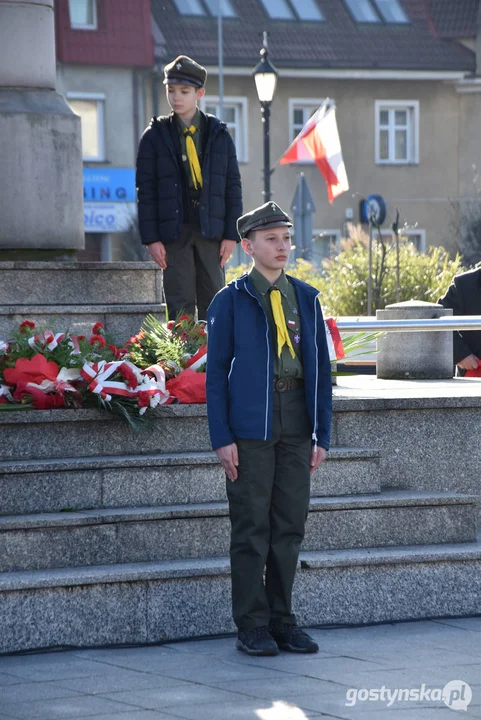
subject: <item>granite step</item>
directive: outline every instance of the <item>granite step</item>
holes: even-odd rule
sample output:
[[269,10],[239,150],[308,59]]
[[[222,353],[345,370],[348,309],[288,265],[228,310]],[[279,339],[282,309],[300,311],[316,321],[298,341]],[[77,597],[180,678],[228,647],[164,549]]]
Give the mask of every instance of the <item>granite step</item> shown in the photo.
[[[214,452],[192,453],[177,453],[48,459],[0,461],[0,515],[43,513],[94,508],[152,506],[226,501],[225,476]],[[380,491],[380,454],[377,450],[354,448],[332,448],[326,463],[313,474],[311,482],[311,495],[316,496],[332,496],[376,493]]]
[[130,305],[135,304],[162,303],[162,273],[154,262],[48,262],[4,261],[0,263],[0,307],[12,305],[18,306],[107,305],[112,303]]
[[205,404],[187,405],[178,404],[160,408],[150,424],[137,433],[131,431],[125,420],[100,409],[68,409],[15,411],[0,413],[0,457],[4,460],[58,459],[68,457],[120,456],[157,453],[204,452],[211,451]]
[[[98,509],[72,512],[9,516],[0,517],[0,572],[94,565],[214,557],[228,555],[230,530],[227,504],[218,502],[155,507]],[[376,546],[415,545],[472,542],[475,538],[479,500],[478,496],[456,495],[447,493],[402,491],[383,491],[377,495],[312,498],[303,546],[303,551],[315,551]]]
[[[0,653],[61,647],[87,647],[154,643],[235,632],[231,614],[229,560],[224,556],[218,558],[121,564],[48,570],[9,572],[0,575],[0,605],[2,620],[0,639]],[[442,617],[461,617],[481,614],[481,534],[476,541],[464,544],[415,546],[302,552],[294,589],[294,602],[299,624],[312,626],[351,625]]]
[[103,322],[106,333],[116,342],[122,345],[133,335],[139,331],[147,314],[154,314],[162,320],[165,314],[165,304],[159,302],[149,303],[90,304],[86,305],[24,305],[0,306],[0,339],[8,339],[12,330],[25,320],[33,320],[38,328],[46,328],[59,332],[67,330],[75,334],[89,335],[94,324],[98,321]]

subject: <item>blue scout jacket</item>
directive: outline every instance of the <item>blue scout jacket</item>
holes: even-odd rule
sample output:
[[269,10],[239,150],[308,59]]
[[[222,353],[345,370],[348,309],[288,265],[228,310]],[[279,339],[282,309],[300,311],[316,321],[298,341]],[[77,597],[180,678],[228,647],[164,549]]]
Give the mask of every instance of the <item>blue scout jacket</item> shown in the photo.
[[[268,440],[272,435],[273,383],[273,350],[275,346],[266,314],[249,275],[245,274],[230,283],[215,296],[208,310],[208,348],[206,381],[208,418],[211,441],[214,450],[235,442],[235,437]],[[331,371],[323,318],[316,288],[288,275],[296,290],[300,317],[301,345],[307,408],[312,424],[312,442],[329,450],[332,409]]]

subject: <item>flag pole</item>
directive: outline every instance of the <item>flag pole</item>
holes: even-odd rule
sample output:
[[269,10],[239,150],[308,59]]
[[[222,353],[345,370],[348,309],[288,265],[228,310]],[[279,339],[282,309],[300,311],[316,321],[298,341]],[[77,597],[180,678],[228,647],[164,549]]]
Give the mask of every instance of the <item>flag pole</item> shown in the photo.
[[217,0],[217,17],[218,39],[218,66],[219,70],[218,81],[219,106],[218,117],[222,122],[224,118],[224,82],[223,59],[223,27],[221,5],[222,0]]

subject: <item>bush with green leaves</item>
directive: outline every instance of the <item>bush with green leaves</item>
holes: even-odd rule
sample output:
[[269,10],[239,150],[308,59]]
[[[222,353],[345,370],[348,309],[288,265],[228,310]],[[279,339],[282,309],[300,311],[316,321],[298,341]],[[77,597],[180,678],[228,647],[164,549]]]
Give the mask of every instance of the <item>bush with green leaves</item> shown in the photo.
[[[337,317],[342,316],[359,316],[367,313],[368,289],[368,236],[359,226],[353,226],[350,230],[350,238],[342,240],[340,254],[324,260],[322,269],[300,259],[287,269],[288,273],[311,284],[320,290],[322,307],[326,315]],[[425,252],[418,251],[410,240],[400,237],[399,262],[399,273],[400,283],[399,301],[416,300],[435,302],[445,293],[455,275],[463,271],[462,258],[458,254],[453,260],[443,247],[431,247]],[[375,233],[373,245],[373,312],[397,301],[396,272],[396,250],[394,245]],[[229,269],[228,281],[245,271],[246,265]]]

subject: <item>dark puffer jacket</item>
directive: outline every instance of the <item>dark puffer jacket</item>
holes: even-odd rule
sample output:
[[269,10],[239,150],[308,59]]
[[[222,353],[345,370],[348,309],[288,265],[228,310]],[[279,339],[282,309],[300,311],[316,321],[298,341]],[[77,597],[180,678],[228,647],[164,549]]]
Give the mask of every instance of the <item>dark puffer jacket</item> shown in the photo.
[[[153,118],[140,141],[137,159],[136,183],[137,189],[139,229],[143,245],[159,241],[167,245],[172,244],[179,239],[184,218],[183,195],[187,192],[186,175],[182,167],[180,142],[173,113],[166,117]],[[239,241],[235,223],[242,212],[242,188],[235,147],[226,125],[212,115],[204,114],[202,158],[203,187],[200,194],[200,225],[202,234],[206,237],[218,240],[229,239]]]

